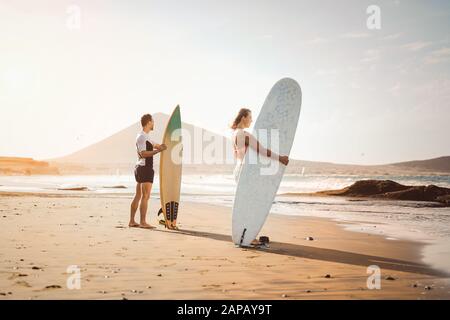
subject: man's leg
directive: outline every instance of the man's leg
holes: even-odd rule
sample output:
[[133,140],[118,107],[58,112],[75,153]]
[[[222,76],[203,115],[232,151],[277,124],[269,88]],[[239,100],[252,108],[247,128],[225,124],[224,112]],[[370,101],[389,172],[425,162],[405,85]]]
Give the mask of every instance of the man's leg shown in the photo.
[[150,196],[152,185],[152,183],[142,183],[142,194],[140,204],[140,227],[145,228],[154,228],[146,222],[146,217],[148,205],[148,203]]
[[142,195],[141,188],[141,183],[137,183],[136,188],[136,192],[133,200],[131,204],[130,211],[130,218],[129,227],[137,227],[140,225],[139,224],[135,222],[135,215],[139,207],[139,203]]

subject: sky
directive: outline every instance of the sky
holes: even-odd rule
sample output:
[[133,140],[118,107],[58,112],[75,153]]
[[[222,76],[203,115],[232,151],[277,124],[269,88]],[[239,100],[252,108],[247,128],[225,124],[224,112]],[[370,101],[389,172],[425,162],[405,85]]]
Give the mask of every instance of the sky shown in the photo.
[[[240,107],[249,107],[256,118],[267,94],[275,82],[284,77],[296,78],[302,88],[303,100],[298,129],[291,154],[295,159],[358,164],[379,164],[437,157],[450,154],[450,1],[378,0],[313,1],[287,0],[171,1],[67,0],[0,0],[0,156],[19,156],[47,159],[66,155],[107,137],[137,122],[143,113],[169,112],[180,103],[183,121],[229,136],[229,126]],[[373,11],[366,12],[370,4],[379,7],[379,28],[368,27],[367,21],[373,19]]]

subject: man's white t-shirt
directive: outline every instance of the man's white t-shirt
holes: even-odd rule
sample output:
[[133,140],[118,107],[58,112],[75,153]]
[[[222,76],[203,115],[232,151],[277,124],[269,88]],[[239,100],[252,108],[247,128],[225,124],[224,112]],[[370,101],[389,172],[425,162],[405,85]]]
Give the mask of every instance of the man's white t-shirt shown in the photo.
[[140,166],[145,166],[145,158],[140,157],[139,154],[140,152],[145,151],[146,151],[147,147],[146,146],[146,142],[149,141],[154,147],[155,143],[153,140],[151,140],[149,135],[143,131],[142,131],[137,135],[136,140],[136,146],[138,154],[138,160],[136,164]]

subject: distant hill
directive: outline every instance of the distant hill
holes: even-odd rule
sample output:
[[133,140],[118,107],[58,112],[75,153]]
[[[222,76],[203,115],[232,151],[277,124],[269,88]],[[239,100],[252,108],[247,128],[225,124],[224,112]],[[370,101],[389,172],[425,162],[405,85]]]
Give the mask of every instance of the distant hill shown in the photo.
[[450,156],[426,160],[402,162],[390,164],[374,165],[365,165],[339,164],[327,162],[319,162],[299,160],[292,160],[289,165],[291,172],[302,172],[305,167],[305,173],[335,174],[366,175],[397,175],[444,174],[450,174]]
[[394,166],[401,168],[409,168],[417,170],[426,170],[446,172],[450,172],[450,156],[445,156],[426,160],[422,160],[410,161],[391,164]]
[[60,174],[57,168],[53,166],[50,166],[48,162],[42,161],[37,161],[31,158],[7,157],[0,157],[0,175],[22,175],[45,174],[49,174],[51,175],[56,174]]
[[[131,172],[136,159],[135,137],[141,130],[140,122],[136,122],[130,126],[92,145],[61,158],[48,160],[52,164],[57,165],[61,173],[104,173]],[[317,174],[370,175],[398,175],[403,174],[407,175],[424,174],[450,174],[450,156],[426,160],[412,161],[380,165],[358,165],[311,161],[291,159],[286,172],[301,174]],[[189,164],[183,166],[183,172],[222,173],[231,173],[233,166],[233,156],[230,139],[188,123],[182,122],[184,133],[183,147],[184,159],[190,159]],[[153,115],[155,122],[155,130],[150,133],[151,138],[160,143],[169,115],[162,113],[157,113]],[[222,145],[221,151],[216,154],[211,153],[212,140]],[[201,161],[198,156],[209,155],[208,161]],[[159,157],[155,156],[155,168],[158,169]],[[199,150],[198,148],[200,139],[204,141]],[[188,134],[193,139],[186,139]],[[194,151],[198,158],[194,159]]]

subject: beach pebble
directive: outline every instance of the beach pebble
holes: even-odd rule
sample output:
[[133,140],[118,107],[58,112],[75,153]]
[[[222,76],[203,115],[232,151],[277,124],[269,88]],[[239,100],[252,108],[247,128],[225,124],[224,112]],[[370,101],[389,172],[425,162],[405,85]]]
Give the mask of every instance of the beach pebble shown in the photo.
[[104,290],[102,290],[100,291],[98,292],[104,294],[108,293]]
[[284,298],[288,297],[287,294],[282,294],[281,297]]
[[42,268],[35,266],[33,266],[32,269],[35,270],[41,270]]
[[387,280],[391,280],[389,281],[397,280],[395,278],[391,276],[388,276],[384,279]]
[[416,283],[412,285],[412,287],[417,288],[418,286]]
[[430,286],[425,286],[424,289],[427,290],[432,290],[432,287]]
[[311,293],[311,290],[305,290],[306,293]]
[[125,297],[122,297],[122,300],[129,300]]
[[156,276],[161,277],[162,277],[162,274],[159,274]]
[[310,237],[306,237],[306,240],[309,241],[313,241],[314,239],[315,238],[308,236]]
[[326,278],[331,278],[331,275],[330,274],[326,274],[325,277]]
[[147,286],[147,289],[151,289],[152,287],[151,286]]

